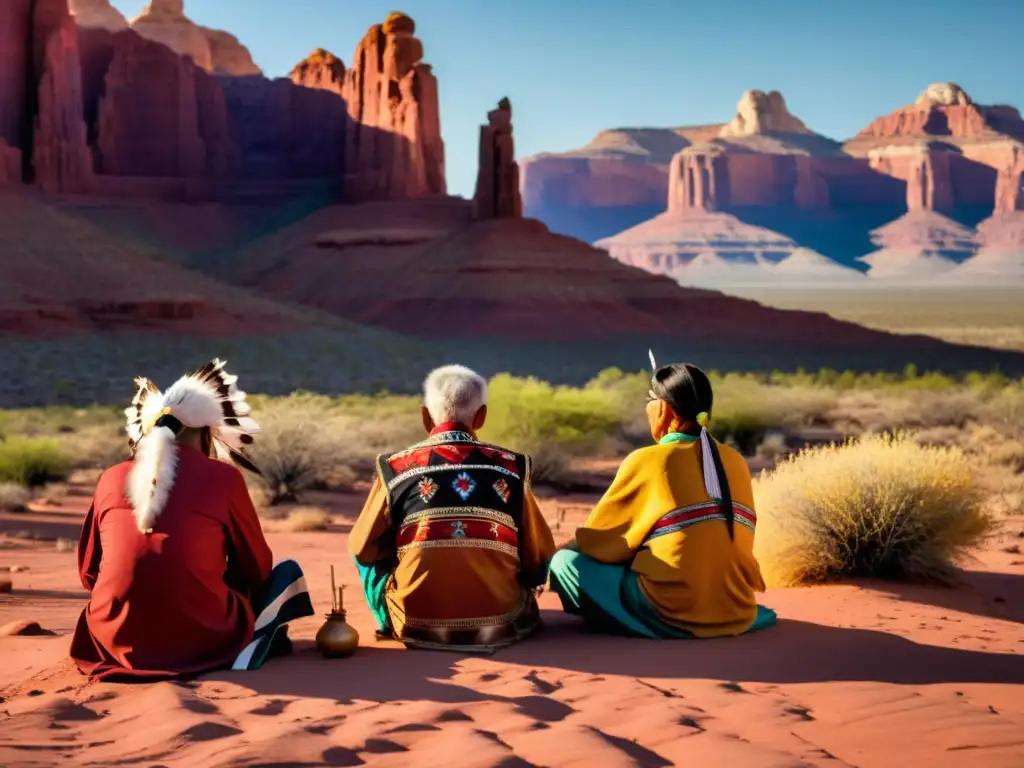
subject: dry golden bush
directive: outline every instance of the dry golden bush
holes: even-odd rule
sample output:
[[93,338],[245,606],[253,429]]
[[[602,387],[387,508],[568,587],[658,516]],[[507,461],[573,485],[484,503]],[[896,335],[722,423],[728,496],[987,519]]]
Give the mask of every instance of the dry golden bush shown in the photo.
[[768,583],[777,586],[819,583],[855,577],[949,581],[955,573],[956,562],[994,530],[995,519],[986,506],[986,494],[979,485],[967,456],[958,448],[922,446],[905,434],[867,437],[841,445],[817,447],[790,458],[755,483],[758,520],[756,551]]
[[289,532],[298,532],[321,531],[326,530],[330,524],[331,520],[330,514],[320,508],[309,506],[293,508],[283,522],[283,528]]
[[49,483],[40,490],[37,495],[37,499],[42,503],[52,505],[58,504],[69,496],[69,486],[64,483]]
[[270,532],[286,532],[295,533],[300,532],[323,531],[329,527],[332,519],[329,513],[319,507],[311,506],[280,506],[266,510],[266,514],[261,516],[264,522],[264,528]]
[[123,430],[107,425],[90,425],[60,435],[60,442],[75,469],[106,469],[130,458],[126,436]]

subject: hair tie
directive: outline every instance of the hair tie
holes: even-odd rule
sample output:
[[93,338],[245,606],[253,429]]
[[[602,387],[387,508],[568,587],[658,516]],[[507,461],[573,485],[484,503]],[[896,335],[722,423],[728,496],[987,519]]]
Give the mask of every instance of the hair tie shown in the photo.
[[714,449],[711,444],[711,438],[707,429],[707,425],[709,421],[709,413],[700,411],[696,418],[701,428],[700,440],[702,463],[702,472],[704,479],[705,489],[710,499],[722,499],[722,490],[719,482],[713,454]]
[[145,434],[155,428],[157,422],[164,416],[171,415],[172,411],[171,407],[163,407],[146,426],[144,433]]

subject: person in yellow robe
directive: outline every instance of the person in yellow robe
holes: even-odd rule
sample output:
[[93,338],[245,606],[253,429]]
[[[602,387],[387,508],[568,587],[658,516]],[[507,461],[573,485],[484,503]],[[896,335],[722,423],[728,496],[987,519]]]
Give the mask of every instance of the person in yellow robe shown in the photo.
[[776,612],[757,604],[754,593],[766,590],[753,550],[756,521],[750,472],[741,454],[715,440],[708,433],[713,403],[712,387],[706,375],[694,365],[674,364],[657,368],[653,376],[646,411],[655,445],[637,450],[624,459],[613,482],[571,542],[552,558],[549,585],[560,598],[565,612],[581,616],[593,629],[648,638],[701,638],[738,635],[775,624]]

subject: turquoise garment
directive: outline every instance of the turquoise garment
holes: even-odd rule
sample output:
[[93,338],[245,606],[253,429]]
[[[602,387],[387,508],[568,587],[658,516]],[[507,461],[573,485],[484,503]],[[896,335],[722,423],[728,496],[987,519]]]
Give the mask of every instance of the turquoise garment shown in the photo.
[[391,633],[392,627],[387,609],[386,592],[386,585],[391,574],[390,570],[384,568],[378,565],[370,566],[364,566],[356,559],[355,564],[360,577],[367,604],[378,625],[378,631],[384,633]]
[[[564,611],[579,616],[596,629],[614,634],[622,634],[653,639],[693,639],[692,633],[666,623],[640,589],[638,576],[627,565],[602,563],[581,553],[569,550],[561,550],[555,554],[550,567],[550,588],[560,597]],[[759,605],[757,616],[748,633],[774,625],[778,615],[771,609]]]

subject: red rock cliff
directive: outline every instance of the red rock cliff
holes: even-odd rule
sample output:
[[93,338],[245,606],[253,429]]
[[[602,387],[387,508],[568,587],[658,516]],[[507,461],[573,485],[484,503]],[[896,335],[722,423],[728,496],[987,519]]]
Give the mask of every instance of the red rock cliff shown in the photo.
[[783,97],[777,92],[748,91],[740,98],[735,118],[720,130],[718,137],[686,148],[673,158],[669,174],[668,210],[677,213],[689,210],[708,211],[750,207],[784,208],[802,210],[830,210],[834,205],[834,198],[860,204],[873,202],[898,203],[899,194],[889,185],[879,184],[879,176],[866,161],[846,156],[839,144],[813,132],[789,112]]
[[844,147],[850,154],[870,158],[872,166],[881,171],[907,180],[908,209],[948,210],[962,206],[989,207],[997,213],[1015,210],[1020,206],[1020,158],[1024,143],[1024,120],[1014,107],[977,105],[964,90],[954,83],[937,83],[928,87],[913,104],[873,121]]
[[6,0],[0,4],[0,186],[20,182],[22,175],[22,148],[28,144],[27,130],[29,102],[28,91],[29,75],[28,64],[32,37],[29,32],[32,20],[32,0]]
[[53,193],[85,191],[90,185],[92,170],[82,112],[82,90],[78,59],[77,31],[64,0],[6,0],[0,8],[0,183],[10,184],[23,179],[37,182],[44,190]]
[[104,93],[98,104],[97,149],[99,170],[102,174],[172,178],[222,178],[230,176],[234,168],[235,154],[223,91],[217,82],[186,57],[180,56],[161,44],[144,38],[130,30],[117,33],[111,37],[111,61],[105,76]]
[[348,196],[358,198],[403,198],[445,194],[444,149],[440,128],[437,81],[429,65],[422,62],[424,46],[415,35],[415,22],[405,14],[393,13],[380,25],[372,25],[358,45],[346,77],[343,93],[348,105],[351,128],[346,135],[346,188]]
[[522,218],[522,201],[520,196],[518,167],[515,160],[512,120],[512,108],[508,98],[503,98],[496,109],[488,112],[488,125],[481,126],[478,174],[474,199],[473,214],[476,219],[506,218]]

